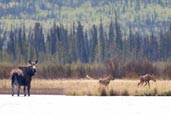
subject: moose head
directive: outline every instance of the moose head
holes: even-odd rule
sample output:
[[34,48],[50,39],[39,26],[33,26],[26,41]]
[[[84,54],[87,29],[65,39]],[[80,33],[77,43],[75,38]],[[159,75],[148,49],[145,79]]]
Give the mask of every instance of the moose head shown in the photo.
[[28,73],[33,76],[34,76],[37,70],[36,69],[36,65],[38,62],[38,60],[37,60],[34,62],[33,63],[30,59],[29,61],[29,64],[27,70],[28,68]]

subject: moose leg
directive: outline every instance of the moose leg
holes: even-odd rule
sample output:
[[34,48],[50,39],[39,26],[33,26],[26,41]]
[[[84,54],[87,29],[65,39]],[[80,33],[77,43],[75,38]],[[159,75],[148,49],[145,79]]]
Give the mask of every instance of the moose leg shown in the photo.
[[140,82],[136,85],[139,87],[140,83]]
[[18,97],[20,95],[20,91],[21,83],[21,79],[22,77],[21,76],[17,76],[17,81],[18,89],[18,93],[17,91]]
[[12,84],[12,96],[14,96],[14,84]]
[[138,87],[142,85],[143,85],[144,81],[140,81],[138,84]]
[[28,96],[30,96],[30,85],[27,86]]
[[148,85],[147,84],[147,82],[145,82],[144,86]]
[[148,80],[148,85],[150,89],[150,84]]
[[24,96],[26,96],[26,87],[25,85],[23,89],[24,93]]
[[19,97],[20,94],[20,84],[18,84],[18,92],[17,93]]
[[12,84],[11,82],[12,88],[12,96],[14,96],[14,85],[15,87],[14,83],[15,79],[13,75],[12,80]]
[[109,90],[108,84],[106,87],[107,91]]
[[141,84],[141,80],[138,84],[138,88]]

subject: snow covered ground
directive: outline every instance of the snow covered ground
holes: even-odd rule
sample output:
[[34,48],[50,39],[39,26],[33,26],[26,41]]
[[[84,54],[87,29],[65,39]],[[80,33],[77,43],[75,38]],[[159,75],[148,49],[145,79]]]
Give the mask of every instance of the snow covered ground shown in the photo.
[[19,98],[15,95],[13,98],[11,95],[0,95],[0,114],[171,114],[171,97],[137,97],[129,96],[123,97],[125,96],[109,97],[87,96],[74,96],[42,95],[32,95],[29,97],[23,97],[23,95],[22,94]]

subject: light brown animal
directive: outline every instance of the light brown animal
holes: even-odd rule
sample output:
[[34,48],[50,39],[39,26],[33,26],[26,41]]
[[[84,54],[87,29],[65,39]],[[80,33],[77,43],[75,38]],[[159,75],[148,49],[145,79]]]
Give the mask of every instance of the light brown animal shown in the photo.
[[[150,88],[150,80],[152,80],[152,81],[156,82],[156,80],[154,75],[151,75],[151,74],[145,74],[145,75],[140,76],[140,82],[138,83],[138,87],[141,86],[144,84],[145,87],[148,84],[149,88]],[[145,83],[145,84],[144,83]]]
[[[99,84],[107,87],[112,79],[113,81],[114,79],[110,74],[109,76],[101,79],[99,79]],[[86,77],[89,79],[91,79],[91,80],[95,78],[91,78],[91,77],[87,75]]]
[[108,86],[111,80],[115,80],[114,79],[111,75],[107,77],[99,80],[99,84],[106,86]]
[[10,78],[12,78],[13,74],[15,74],[22,75],[23,77],[23,73],[22,70],[18,68],[15,68],[11,70],[10,74]]

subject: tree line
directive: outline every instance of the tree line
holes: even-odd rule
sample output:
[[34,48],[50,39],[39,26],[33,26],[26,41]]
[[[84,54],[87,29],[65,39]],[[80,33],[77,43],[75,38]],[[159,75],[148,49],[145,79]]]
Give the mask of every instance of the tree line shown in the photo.
[[155,30],[151,29],[150,35],[143,35],[138,31],[133,31],[131,24],[129,27],[129,36],[124,36],[122,32],[120,24],[118,23],[117,14],[116,14],[115,19],[111,21],[108,27],[104,27],[102,19],[99,25],[92,25],[89,30],[84,28],[80,21],[73,23],[70,28],[64,26],[62,23],[58,25],[54,22],[53,26],[51,26],[46,34],[45,33],[43,27],[39,22],[35,23],[34,27],[30,28],[27,33],[25,29],[25,24],[19,27],[15,27],[13,24],[10,31],[5,31],[1,26],[0,31],[0,57],[1,61],[10,61],[14,63],[17,62],[19,63],[28,61],[28,59],[39,59],[42,61],[55,62],[61,64],[74,63],[78,61],[82,63],[103,63],[107,60],[114,58],[118,58],[134,60],[146,60],[157,61],[166,60],[170,59],[171,55],[171,25],[168,26],[168,30],[164,31],[160,31],[159,35],[155,34]]

